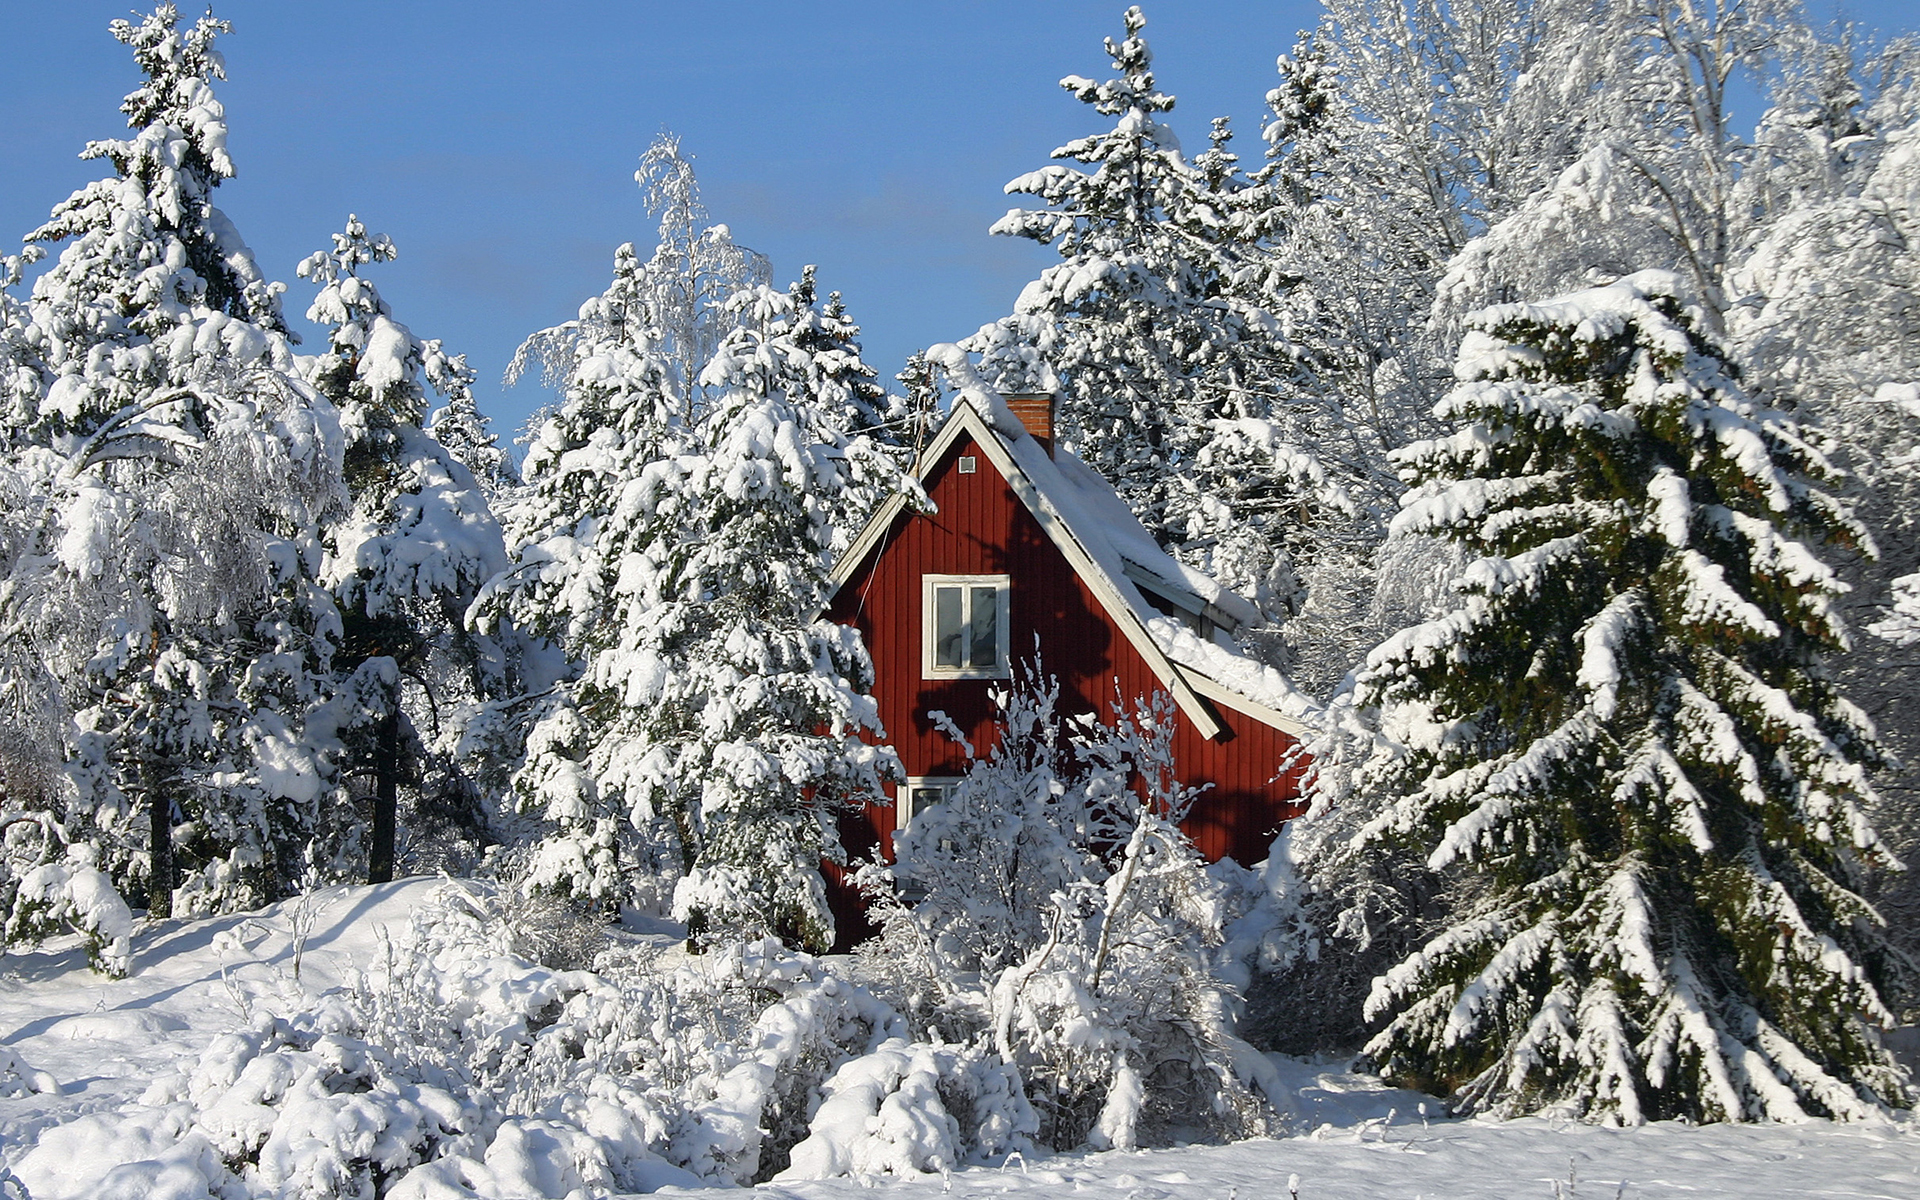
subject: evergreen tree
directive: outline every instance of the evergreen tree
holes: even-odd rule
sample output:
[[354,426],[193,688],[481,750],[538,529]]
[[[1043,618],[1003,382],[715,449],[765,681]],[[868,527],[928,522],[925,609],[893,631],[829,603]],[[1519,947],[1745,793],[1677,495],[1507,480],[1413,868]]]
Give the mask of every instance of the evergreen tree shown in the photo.
[[779,327],[769,331],[783,348],[782,388],[799,400],[806,427],[824,444],[844,443],[850,458],[837,491],[828,497],[828,519],[832,534],[832,556],[837,557],[865,527],[868,516],[900,486],[902,473],[911,467],[911,449],[901,438],[906,418],[897,401],[876,382],[878,372],[862,359],[858,325],[850,319],[839,292],[830,292],[824,304],[818,300],[814,265],[807,265],[788,291],[788,304],[767,314]]
[[[826,563],[900,482],[904,454],[887,425],[888,409],[837,293],[818,303],[811,267],[787,294],[754,285],[715,309],[711,289],[763,270],[763,260],[732,246],[723,225],[705,230],[690,169],[669,136],[651,150],[640,174],[662,223],[660,248],[644,262],[629,244],[617,251],[613,284],[568,324],[534,334],[516,356],[510,379],[536,360],[562,381],[563,405],[543,422],[526,459],[527,488],[515,504],[514,567],[488,588],[481,611],[513,616],[573,660],[575,672],[533,703],[516,793],[542,821],[530,872],[536,885],[597,905],[663,906],[677,886],[680,910],[708,928],[748,926],[814,945],[832,937],[817,863],[838,852],[834,821],[848,795],[878,795],[879,758],[855,736],[871,725],[870,666],[845,631],[813,619],[824,597]],[[710,369],[687,376],[689,348],[714,345],[715,330],[730,330]]]
[[1301,570],[1322,544],[1321,525],[1347,521],[1362,510],[1343,465],[1331,467],[1321,451],[1340,443],[1324,426],[1330,413],[1295,386],[1299,365],[1284,323],[1274,313],[1280,292],[1292,285],[1260,243],[1262,207],[1240,171],[1226,121],[1215,121],[1209,148],[1189,162],[1164,118],[1176,101],[1156,85],[1138,7],[1125,14],[1126,38],[1105,42],[1117,75],[1103,82],[1068,76],[1061,85],[1115,123],[1111,129],[1070,142],[1053,153],[1066,162],[1014,179],[1006,190],[1038,197],[1045,208],[1012,210],[992,230],[1052,245],[1063,259],[1022,290],[1012,315],[981,329],[965,346],[981,355],[980,372],[1000,391],[1059,391],[1061,442],[1112,483],[1147,528],[1182,560],[1246,594],[1275,619],[1299,605]]
[[58,262],[35,282],[22,335],[38,367],[12,366],[15,385],[37,368],[48,381],[43,394],[16,387],[12,467],[34,500],[13,524],[6,626],[13,664],[32,660],[47,673],[25,690],[57,694],[69,781],[61,825],[121,887],[143,885],[150,913],[252,903],[281,894],[301,870],[335,790],[330,731],[307,721],[324,696],[338,617],[316,580],[319,518],[338,499],[340,448],[336,413],[294,377],[275,284],[267,283],[231,224],[210,201],[213,188],[232,175],[223,109],[211,89],[224,72],[213,41],[228,26],[209,16],[182,30],[175,7],[166,3],[138,22],[114,21],[112,33],[130,48],[147,81],[122,104],[132,136],[91,143],[82,157],[108,159],[116,173],[63,201],[31,241],[63,245]]
[[443,754],[429,773],[422,733],[433,738],[443,709],[490,696],[504,685],[510,664],[498,637],[470,633],[464,618],[481,585],[507,566],[501,531],[474,476],[422,428],[427,402],[423,373],[464,389],[462,370],[397,322],[362,267],[395,258],[393,244],[351,216],[329,252],[314,253],[297,270],[321,287],[307,317],[331,329],[329,351],[301,364],[315,387],[337,405],[346,435],[345,464],[349,511],[327,531],[326,581],[335,593],[345,624],[336,665],[343,677],[335,712],[356,773],[373,777],[366,879],[386,883],[394,874],[401,792],[404,784],[418,817],[424,795],[463,791]]
[[604,683],[602,662],[653,603],[639,585],[677,539],[683,522],[681,481],[698,446],[682,417],[685,401],[663,356],[643,265],[629,243],[617,249],[609,289],[582,305],[577,320],[533,335],[515,360],[521,367],[537,353],[570,365],[561,383],[563,403],[540,424],[525,458],[526,489],[514,510],[507,541],[513,549],[510,570],[486,586],[479,609],[494,623],[505,617],[559,649],[575,668],[548,691],[528,697],[524,758],[512,784],[521,804],[541,820],[530,873],[535,885],[601,906],[664,900],[631,891],[648,877],[677,877],[682,860],[672,821],[641,818],[637,830],[621,781],[607,779],[607,766],[643,752],[627,696]]
[[857,633],[818,616],[831,592],[828,570],[846,524],[905,483],[900,464],[842,423],[858,412],[860,395],[847,385],[868,379],[868,370],[822,350],[823,314],[812,308],[811,274],[786,294],[765,287],[739,293],[730,304],[740,321],[702,376],[719,394],[699,434],[706,451],[680,479],[682,529],[658,541],[649,576],[639,578],[645,608],[622,632],[619,649],[595,667],[595,683],[622,693],[641,754],[609,765],[636,815],[670,814],[678,827],[687,870],[673,901],[696,941],[759,931],[822,950],[834,936],[818,864],[841,859],[837,818],[847,803],[884,800],[882,781],[898,769],[890,752],[861,741],[861,732],[879,733],[869,660]]
[[1847,642],[1834,608],[1841,585],[1799,537],[1848,540],[1860,531],[1806,475],[1824,466],[1789,419],[1750,400],[1701,328],[1708,318],[1678,300],[1679,278],[1651,272],[1539,305],[1499,305],[1477,315],[1459,356],[1461,379],[1438,413],[1458,431],[1398,453],[1414,486],[1396,530],[1447,538],[1479,557],[1459,579],[1463,608],[1400,633],[1373,652],[1359,677],[1357,703],[1378,706],[1383,729],[1402,749],[1373,763],[1359,785],[1388,793],[1348,853],[1421,852],[1460,898],[1448,927],[1376,981],[1367,1011],[1386,1022],[1367,1050],[1392,1078],[1453,1092],[1462,1106],[1511,1112],[1557,1106],[1603,1121],[1793,1119],[1806,1112],[1853,1119],[1904,1101],[1905,1081],[1870,1027],[1893,1023],[1881,997],[1887,971],[1879,917],[1854,890],[1860,869],[1887,856],[1865,813],[1877,751],[1867,722],[1832,686],[1820,662]]

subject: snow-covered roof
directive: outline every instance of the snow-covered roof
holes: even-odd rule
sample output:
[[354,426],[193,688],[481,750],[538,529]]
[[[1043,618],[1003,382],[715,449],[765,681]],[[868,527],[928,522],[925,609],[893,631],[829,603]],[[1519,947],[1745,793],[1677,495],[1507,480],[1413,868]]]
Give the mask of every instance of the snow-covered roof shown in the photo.
[[[1063,450],[1052,455],[995,396],[980,397],[985,415],[963,394],[914,469],[922,480],[962,436],[972,436],[1200,732],[1212,738],[1222,730],[1201,696],[1299,737],[1304,731],[1299,718],[1307,703],[1279,672],[1239,651],[1227,633],[1258,619],[1253,604],[1203,574],[1177,562],[1158,545],[1110,485],[1076,457]],[[878,512],[834,568],[835,583],[843,585],[878,546],[906,502],[898,496]],[[1148,601],[1148,592],[1193,616],[1207,618],[1218,630],[1212,639],[1204,638]]]
[[1060,449],[1051,459],[1032,437],[1011,438],[1016,460],[1061,509],[1073,527],[1105,540],[1121,563],[1123,573],[1141,589],[1154,594],[1195,616],[1203,616],[1230,632],[1259,621],[1259,613],[1251,603],[1204,574],[1176,561],[1152,538],[1111,485],[1073,454]]

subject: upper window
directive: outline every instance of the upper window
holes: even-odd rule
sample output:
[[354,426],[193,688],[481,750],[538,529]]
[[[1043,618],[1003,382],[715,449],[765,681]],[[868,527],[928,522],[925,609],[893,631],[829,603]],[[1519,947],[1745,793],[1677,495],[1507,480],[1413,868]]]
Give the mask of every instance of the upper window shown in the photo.
[[923,577],[923,662],[925,678],[1009,678],[1007,613],[1009,578],[1004,575],[931,575]]

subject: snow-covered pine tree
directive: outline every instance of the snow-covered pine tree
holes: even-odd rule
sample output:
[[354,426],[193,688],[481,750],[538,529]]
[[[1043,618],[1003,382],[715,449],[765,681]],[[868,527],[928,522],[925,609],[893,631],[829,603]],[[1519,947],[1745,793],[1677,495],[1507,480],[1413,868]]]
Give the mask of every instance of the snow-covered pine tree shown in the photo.
[[464,617],[482,585],[507,566],[502,534],[481,487],[467,468],[421,427],[428,407],[424,380],[431,354],[439,376],[469,398],[464,371],[397,322],[362,268],[395,258],[393,243],[351,216],[329,251],[315,252],[297,270],[320,287],[307,317],[330,329],[329,352],[301,361],[314,387],[336,404],[346,435],[347,512],[327,530],[324,577],[337,599],[345,627],[335,665],[343,676],[333,712],[348,750],[350,772],[373,780],[365,875],[371,883],[393,879],[402,785],[417,816],[424,796],[467,791],[443,752],[429,761],[427,742],[447,740],[442,720],[503,688],[511,668],[499,637],[469,631]]
[[279,311],[280,285],[267,283],[229,220],[210,202],[213,189],[232,174],[223,110],[211,87],[224,71],[213,40],[228,27],[210,15],[183,29],[171,3],[136,21],[111,24],[147,78],[122,104],[132,135],[91,143],[82,157],[108,159],[116,173],[73,194],[29,240],[65,247],[32,288],[24,337],[50,380],[27,425],[15,430],[13,464],[34,500],[10,551],[6,638],[31,643],[31,657],[57,685],[66,716],[61,740],[72,787],[63,795],[62,827],[120,887],[141,886],[151,913],[253,903],[282,893],[300,869],[334,785],[326,732],[307,729],[308,712],[323,699],[337,618],[329,594],[317,585],[319,517],[339,496],[340,435],[334,410],[296,379]]
[[740,292],[730,303],[739,323],[701,377],[718,394],[699,432],[705,450],[681,478],[680,523],[622,578],[639,601],[613,652],[594,663],[592,684],[620,696],[634,751],[609,761],[604,777],[625,794],[636,821],[667,814],[678,827],[687,873],[675,891],[674,908],[696,942],[767,932],[792,943],[823,950],[834,936],[819,864],[842,857],[836,824],[845,804],[885,800],[881,783],[898,769],[891,751],[865,743],[859,735],[879,732],[870,664],[857,632],[819,617],[830,591],[828,572],[844,521],[908,484],[897,460],[843,425],[858,405],[847,385],[867,376],[820,347],[821,314],[811,306],[811,276],[785,294],[765,287]]
[[1295,439],[1278,412],[1270,381],[1291,371],[1291,350],[1270,314],[1237,196],[1243,183],[1222,135],[1198,165],[1188,162],[1163,116],[1176,102],[1155,85],[1141,11],[1136,6],[1125,13],[1126,38],[1104,43],[1118,75],[1103,82],[1070,75],[1061,85],[1115,125],[1056,149],[1052,157],[1087,166],[1052,165],[1013,180],[1005,190],[1037,197],[1045,208],[1011,210],[992,230],[1053,246],[1063,259],[1022,290],[1012,315],[981,329],[965,346],[982,354],[981,373],[1003,391],[1061,390],[1061,442],[1114,484],[1148,529],[1186,561],[1245,591],[1277,615],[1298,598],[1282,546],[1303,505],[1351,508],[1350,499],[1323,469],[1310,442]]
[[786,393],[800,398],[807,425],[823,443],[844,442],[849,459],[840,491],[830,499],[828,514],[833,536],[832,553],[836,558],[864,528],[868,518],[901,484],[901,473],[911,467],[912,449],[903,436],[909,433],[908,400],[891,396],[876,381],[878,372],[863,360],[859,340],[860,327],[850,319],[839,291],[830,292],[823,304],[818,298],[814,265],[807,265],[788,291],[789,305],[774,318],[781,326],[774,334],[793,345],[784,357]]
[[524,757],[513,784],[521,805],[543,823],[531,855],[530,878],[536,886],[600,907],[665,901],[630,891],[644,878],[679,875],[683,855],[671,820],[643,818],[637,831],[621,780],[607,778],[611,766],[643,755],[646,746],[626,693],[607,684],[608,658],[656,600],[645,588],[688,523],[680,495],[698,445],[682,417],[685,401],[663,356],[644,266],[629,243],[615,252],[612,282],[604,293],[584,303],[576,320],[529,337],[514,359],[510,380],[534,361],[563,365],[561,405],[540,424],[525,458],[526,488],[514,509],[508,536],[511,568],[484,588],[480,610],[491,624],[505,618],[560,649],[576,668],[570,676],[519,701],[527,720]]
[[1821,658],[1847,643],[1834,609],[1839,583],[1802,540],[1857,536],[1846,513],[1806,477],[1824,465],[1786,416],[1754,403],[1740,387],[1671,274],[1651,272],[1545,303],[1495,306],[1478,314],[1460,352],[1460,384],[1439,411],[1458,431],[1398,453],[1414,485],[1397,528],[1447,538],[1480,556],[1461,577],[1462,609],[1394,636],[1370,655],[1357,687],[1403,752],[1371,766],[1360,786],[1383,794],[1352,852],[1411,845],[1459,889],[1449,927],[1376,981],[1367,1011],[1385,1023],[1367,1051],[1392,1078],[1451,1092],[1462,1107],[1514,1112],[1552,1107],[1601,1121],[1796,1119],[1807,1112],[1854,1119],[1905,1101],[1906,1082],[1872,1029],[1892,1022],[1881,995],[1885,967],[1880,919],[1853,889],[1860,867],[1886,855],[1864,812],[1876,749],[1868,724],[1823,675]]

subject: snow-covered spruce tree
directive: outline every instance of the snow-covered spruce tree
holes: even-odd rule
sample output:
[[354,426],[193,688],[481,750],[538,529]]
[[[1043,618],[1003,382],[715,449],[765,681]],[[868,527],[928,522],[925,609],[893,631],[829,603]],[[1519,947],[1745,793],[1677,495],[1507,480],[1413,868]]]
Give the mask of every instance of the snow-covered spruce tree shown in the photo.
[[6,629],[49,674],[63,710],[61,745],[72,787],[63,793],[62,827],[122,889],[144,889],[150,913],[253,903],[281,893],[300,869],[334,787],[327,731],[307,729],[308,712],[324,699],[337,614],[317,582],[319,517],[338,497],[340,450],[335,411],[294,377],[275,285],[266,282],[230,222],[211,203],[212,189],[232,174],[223,111],[211,88],[224,71],[212,42],[227,26],[209,16],[184,29],[168,3],[138,21],[112,23],[147,78],[122,104],[132,135],[90,144],[84,157],[108,159],[116,174],[75,192],[30,240],[63,245],[58,262],[34,283],[23,336],[50,381],[27,425],[15,431],[13,463],[34,500],[10,550]]
[[1299,598],[1283,543],[1305,508],[1351,509],[1351,501],[1284,417],[1270,382],[1291,370],[1291,349],[1271,314],[1236,195],[1243,185],[1221,124],[1213,148],[1190,164],[1163,118],[1175,99],[1156,87],[1140,8],[1125,13],[1126,38],[1104,43],[1118,76],[1102,82],[1071,75],[1061,85],[1115,125],[1054,150],[1053,157],[1086,166],[1053,165],[1014,179],[1005,190],[1038,198],[1044,208],[1011,210],[992,231],[1052,245],[1063,259],[1022,290],[1013,314],[980,330],[965,346],[981,354],[981,372],[1001,391],[1060,390],[1060,438],[1116,487],[1145,525],[1184,559],[1245,591],[1277,615]]
[[[1876,400],[1882,386],[1911,383],[1916,370],[1914,178],[1920,164],[1913,133],[1920,110],[1912,40],[1875,47],[1849,32],[1818,35],[1792,0],[1701,6],[1662,0],[1609,0],[1579,24],[1587,58],[1604,69],[1567,107],[1566,129],[1581,131],[1575,160],[1458,255],[1440,289],[1437,324],[1456,328],[1463,314],[1492,300],[1553,294],[1644,266],[1665,266],[1683,274],[1759,400],[1796,413],[1822,439],[1824,452],[1846,474],[1832,485],[1862,520],[1883,558],[1839,551],[1833,561],[1852,590],[1839,602],[1849,620],[1872,620],[1895,578],[1915,569],[1914,479],[1898,465],[1902,437],[1896,406]],[[1838,681],[1874,716],[1892,756],[1876,779],[1883,801],[1875,819],[1904,852],[1920,828],[1911,779],[1898,765],[1920,747],[1913,687],[1882,645],[1863,641],[1836,666]],[[1751,136],[1738,129],[1729,97],[1744,78],[1767,88],[1769,108]],[[1899,939],[1914,922],[1894,920]]]
[[1415,846],[1433,871],[1464,882],[1449,926],[1376,981],[1367,1011],[1385,1022],[1367,1051],[1390,1077],[1452,1094],[1462,1108],[1515,1112],[1550,1108],[1601,1121],[1791,1119],[1810,1113],[1857,1119],[1904,1100],[1907,1084],[1872,1029],[1888,1024],[1880,919],[1853,889],[1860,866],[1886,856],[1863,812],[1877,750],[1865,721],[1828,683],[1820,659],[1847,643],[1833,607],[1840,584],[1799,538],[1850,539],[1858,529],[1805,475],[1823,466],[1787,418],[1748,399],[1668,273],[1649,272],[1543,304],[1497,306],[1479,313],[1460,353],[1461,383],[1440,407],[1457,432],[1398,453],[1414,486],[1397,527],[1447,537],[1480,555],[1460,579],[1463,608],[1394,636],[1371,655],[1358,679],[1358,702],[1379,707],[1383,731],[1404,749],[1361,772],[1360,791],[1383,796],[1351,852]]
[[605,660],[655,601],[644,586],[690,519],[682,511],[682,484],[697,446],[682,417],[684,401],[660,352],[661,338],[649,301],[643,266],[629,243],[615,252],[613,280],[605,292],[582,305],[578,319],[531,336],[515,358],[510,378],[537,358],[564,365],[561,405],[540,424],[525,458],[526,488],[513,510],[508,536],[513,558],[508,571],[484,587],[479,610],[489,628],[504,618],[559,648],[576,667],[570,677],[519,699],[514,708],[526,725],[524,756],[512,783],[521,807],[542,822],[529,861],[533,885],[596,906],[664,903],[664,896],[632,893],[643,878],[678,876],[682,852],[671,820],[642,818],[636,830],[622,783],[607,778],[611,766],[640,756],[646,746],[627,695],[607,683]]
[[622,573],[638,604],[612,652],[594,662],[591,683],[621,698],[621,722],[633,730],[632,751],[610,761],[604,777],[624,794],[636,820],[665,814],[676,823],[687,874],[675,890],[674,907],[696,943],[768,932],[793,945],[824,949],[834,934],[818,864],[842,858],[836,823],[845,804],[882,799],[881,782],[898,768],[891,751],[869,745],[858,735],[880,730],[869,690],[873,671],[857,632],[818,617],[829,592],[828,570],[843,518],[909,484],[898,462],[864,435],[848,435],[845,383],[803,344],[817,333],[819,319],[804,283],[785,293],[762,287],[741,292],[729,303],[740,321],[701,377],[718,394],[698,433],[705,452],[679,476],[679,522]]
[[[438,376],[471,402],[465,372],[398,322],[361,268],[396,257],[392,243],[351,216],[330,250],[310,255],[297,270],[321,288],[307,316],[330,329],[329,352],[302,361],[305,376],[338,407],[346,437],[345,468],[349,510],[327,530],[325,578],[338,600],[345,628],[334,664],[343,678],[333,714],[348,749],[350,773],[372,781],[365,878],[374,883],[393,879],[402,790],[417,821],[426,818],[427,796],[467,795],[472,790],[444,753],[429,755],[427,743],[449,740],[443,722],[504,688],[511,666],[499,638],[467,629],[465,615],[482,585],[507,566],[502,535],[481,487],[468,469],[422,428],[428,403],[423,379],[431,353]],[[480,813],[449,814],[475,834]]]
[[901,485],[901,473],[910,468],[912,450],[905,440],[909,400],[893,398],[876,382],[877,371],[863,360],[858,325],[850,319],[839,292],[830,292],[823,304],[818,298],[814,265],[806,265],[801,278],[789,287],[787,305],[765,308],[765,318],[777,323],[768,333],[792,344],[783,354],[783,386],[789,395],[801,398],[806,421],[824,442],[845,441],[849,460],[838,492],[829,497],[827,514],[833,537],[831,553],[836,558],[864,528],[869,515]]

